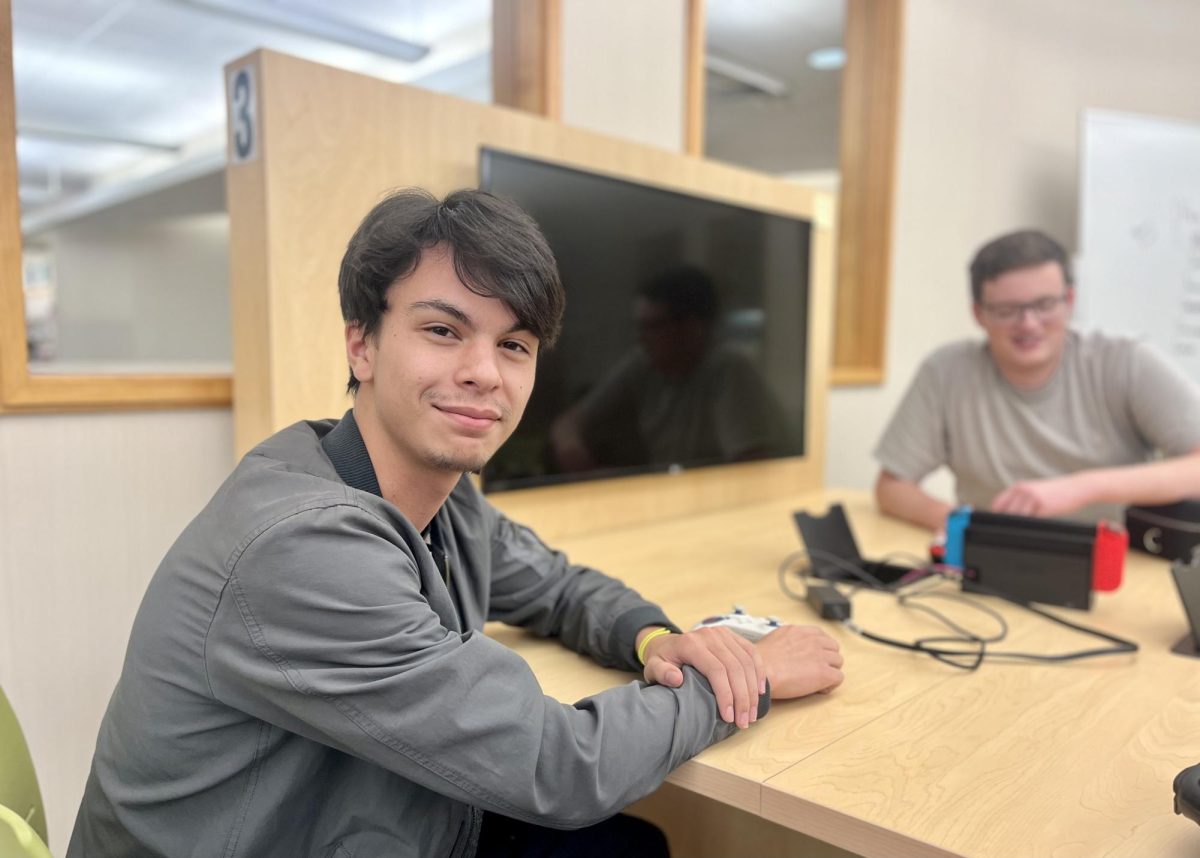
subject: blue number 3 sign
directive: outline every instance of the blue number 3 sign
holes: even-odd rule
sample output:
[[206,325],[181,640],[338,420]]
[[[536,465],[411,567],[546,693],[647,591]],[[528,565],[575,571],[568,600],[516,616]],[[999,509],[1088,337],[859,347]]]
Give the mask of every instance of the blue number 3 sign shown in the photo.
[[230,162],[237,164],[254,159],[257,155],[256,89],[254,78],[254,67],[245,66],[233,71],[229,83],[228,94],[229,98]]

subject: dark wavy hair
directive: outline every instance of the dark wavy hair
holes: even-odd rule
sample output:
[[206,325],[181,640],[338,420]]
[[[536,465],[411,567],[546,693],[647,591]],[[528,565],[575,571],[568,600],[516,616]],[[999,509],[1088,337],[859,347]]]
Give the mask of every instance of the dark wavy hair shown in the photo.
[[[443,244],[451,253],[456,274],[466,288],[479,295],[504,301],[521,325],[537,337],[542,348],[552,347],[561,330],[565,298],[555,258],[536,222],[515,204],[484,191],[469,189],[455,191],[441,201],[423,189],[409,188],[390,193],[368,213],[349,241],[339,272],[338,287],[343,321],[361,325],[365,336],[375,335],[388,308],[387,295],[390,286],[410,275],[418,267],[423,251]],[[347,390],[356,392],[359,383],[351,371]]]

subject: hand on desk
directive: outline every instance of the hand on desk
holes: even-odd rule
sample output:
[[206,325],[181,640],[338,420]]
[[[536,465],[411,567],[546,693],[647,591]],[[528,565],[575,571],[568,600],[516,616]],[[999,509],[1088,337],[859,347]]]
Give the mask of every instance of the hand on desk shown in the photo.
[[841,668],[844,662],[837,642],[821,629],[813,626],[785,625],[763,637],[755,646],[766,666],[767,676],[770,681],[772,699],[788,699],[802,697],[817,692],[828,693],[845,679]]
[[689,664],[705,675],[717,697],[718,709],[725,721],[745,727],[757,719],[758,696],[765,691],[765,679],[770,679],[772,699],[788,699],[829,692],[843,681],[843,660],[838,643],[820,628],[809,626],[785,625],[753,644],[725,627],[702,628],[680,635],[664,635],[653,640],[647,645],[644,677],[649,682],[677,688],[683,681],[682,667]]
[[689,665],[701,672],[712,687],[717,699],[718,709],[724,720],[744,728],[757,719],[758,695],[765,692],[765,680],[768,674],[764,661],[755,645],[724,627],[700,628],[684,634],[663,635],[650,641],[646,648],[644,676],[647,682],[678,688],[684,680],[682,666]]

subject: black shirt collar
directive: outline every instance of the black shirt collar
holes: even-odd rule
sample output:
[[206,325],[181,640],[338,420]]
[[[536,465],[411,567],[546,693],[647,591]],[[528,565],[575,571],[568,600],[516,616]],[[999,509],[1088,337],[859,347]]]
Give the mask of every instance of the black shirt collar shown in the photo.
[[349,409],[343,417],[321,440],[322,446],[341,479],[350,487],[382,497],[375,470],[355,419],[353,409]]

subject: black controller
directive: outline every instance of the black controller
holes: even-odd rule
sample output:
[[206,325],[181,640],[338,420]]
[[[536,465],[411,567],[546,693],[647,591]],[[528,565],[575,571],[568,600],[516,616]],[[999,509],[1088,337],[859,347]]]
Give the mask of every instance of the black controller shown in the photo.
[[1174,780],[1174,790],[1175,794],[1174,805],[1175,812],[1184,816],[1200,824],[1200,763],[1189,767],[1180,772]]

